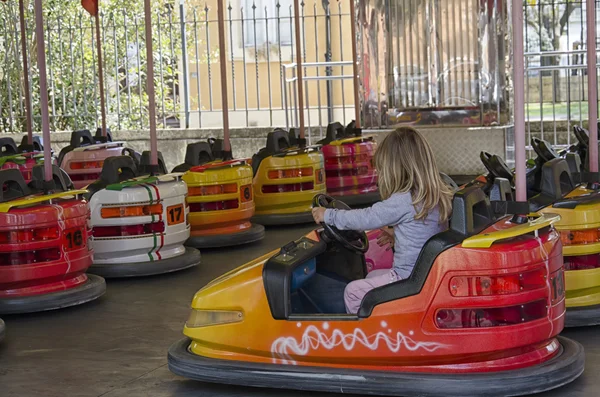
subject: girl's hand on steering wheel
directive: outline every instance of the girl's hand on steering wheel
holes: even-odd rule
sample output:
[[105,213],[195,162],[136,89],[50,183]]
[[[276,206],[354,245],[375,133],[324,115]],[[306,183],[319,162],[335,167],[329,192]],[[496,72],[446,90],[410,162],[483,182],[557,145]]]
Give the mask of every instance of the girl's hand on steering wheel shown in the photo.
[[322,207],[316,207],[312,209],[312,214],[314,219],[317,224],[320,224],[324,222],[324,218],[326,209]]
[[388,250],[392,249],[394,246],[394,232],[392,228],[387,227],[380,229],[382,233],[379,237],[378,236],[377,242],[380,247],[382,247],[386,245],[390,246],[386,249]]

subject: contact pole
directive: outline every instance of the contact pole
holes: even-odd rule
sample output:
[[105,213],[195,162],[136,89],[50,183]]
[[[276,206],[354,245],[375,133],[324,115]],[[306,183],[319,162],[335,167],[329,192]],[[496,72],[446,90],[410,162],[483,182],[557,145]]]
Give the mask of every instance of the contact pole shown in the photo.
[[19,0],[19,8],[21,44],[24,83],[25,101],[25,108],[26,126],[29,145],[33,145],[32,117],[31,94],[30,90],[29,71],[28,57],[26,37],[25,12],[24,11],[24,0]]
[[296,39],[295,43],[296,51],[297,79],[298,104],[299,122],[299,139],[305,139],[304,109],[303,86],[302,54],[301,32],[300,23],[300,13],[299,0],[294,0],[294,13],[295,35]]
[[527,202],[526,179],[526,151],[524,101],[524,54],[523,31],[523,4],[522,0],[512,0],[513,49],[514,75],[514,119],[515,149],[516,202]]
[[97,9],[94,18],[95,16],[96,43],[98,63],[98,71],[100,99],[101,115],[101,132],[103,137],[107,137],[106,116],[104,82],[104,76],[102,52],[102,44],[100,32],[100,19],[99,12]]
[[589,168],[591,173],[597,173],[599,168],[598,153],[598,128],[597,124],[598,118],[598,103],[597,80],[597,68],[596,39],[596,9],[595,0],[586,0],[587,12],[586,18],[587,26],[587,51],[588,99],[588,108],[589,148]]
[[231,151],[229,131],[228,97],[227,86],[227,65],[225,39],[224,12],[223,0],[217,0],[218,26],[219,56],[220,62],[221,84],[222,113],[224,140],[224,149],[227,153]]
[[43,22],[43,4],[42,0],[35,0],[35,15],[36,25],[35,29],[37,38],[37,51],[39,74],[41,115],[42,121],[42,128],[44,144],[44,170],[45,180],[48,182],[53,180],[52,169],[51,147],[48,105],[48,100],[47,77],[46,65],[45,46]]
[[156,105],[155,98],[154,75],[152,32],[152,17],[151,4],[150,0],[144,0],[145,26],[146,54],[147,52],[147,90],[149,106],[148,112],[149,116],[150,132],[150,148],[151,146],[150,161],[151,165],[158,166],[156,119]]
[[350,0],[351,31],[352,41],[352,46],[353,74],[354,95],[355,111],[355,119],[356,127],[361,128],[360,111],[359,86],[359,69],[357,51],[357,43],[356,26],[357,20],[355,12],[355,4],[354,0]]

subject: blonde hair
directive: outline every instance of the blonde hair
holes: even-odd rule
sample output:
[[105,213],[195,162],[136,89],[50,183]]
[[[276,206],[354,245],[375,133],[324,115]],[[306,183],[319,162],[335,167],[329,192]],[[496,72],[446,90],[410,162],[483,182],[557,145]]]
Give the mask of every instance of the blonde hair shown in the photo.
[[453,194],[448,186],[442,179],[435,161],[432,150],[425,138],[416,130],[410,127],[400,127],[385,137],[377,149],[374,156],[374,164],[378,172],[380,196],[385,200],[395,193],[411,192],[414,207],[417,212],[415,219],[425,219],[435,207],[439,207],[440,222],[445,222],[449,218],[451,211],[451,202]]

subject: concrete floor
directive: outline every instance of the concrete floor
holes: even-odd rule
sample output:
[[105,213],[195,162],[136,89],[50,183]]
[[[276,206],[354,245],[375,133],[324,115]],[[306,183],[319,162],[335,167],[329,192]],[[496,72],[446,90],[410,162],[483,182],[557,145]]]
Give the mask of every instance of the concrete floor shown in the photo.
[[[219,275],[296,238],[311,229],[311,225],[303,227],[269,229],[263,242],[245,247],[216,251],[203,251],[203,264],[195,269],[170,275],[140,279],[109,281],[107,294],[97,301],[66,310],[28,315],[4,317],[7,327],[7,337],[0,347],[0,396],[42,396],[46,397],[81,396],[133,397],[142,396],[308,396],[308,393],[221,386],[189,381],[171,374],[167,366],[167,349],[171,343],[182,337],[182,329],[193,294],[202,286]],[[600,378],[596,375],[600,367],[600,327],[568,331],[563,334],[585,344],[587,370],[580,379],[563,388],[543,395],[544,397],[557,396],[579,397],[600,395]],[[331,394],[310,393],[311,397],[319,395],[335,397]]]

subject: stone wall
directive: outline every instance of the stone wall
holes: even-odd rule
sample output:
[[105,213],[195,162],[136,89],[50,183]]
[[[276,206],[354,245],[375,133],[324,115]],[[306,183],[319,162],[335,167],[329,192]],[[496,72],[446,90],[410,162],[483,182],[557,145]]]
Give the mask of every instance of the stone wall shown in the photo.
[[[506,128],[502,127],[469,128],[459,127],[419,127],[430,143],[436,156],[440,169],[444,172],[451,175],[473,175],[484,171],[478,156],[481,150],[485,150],[495,154],[506,155],[505,146]],[[184,161],[185,151],[187,144],[213,137],[217,138],[222,137],[222,129],[189,129],[187,130],[161,130],[157,132],[159,149],[162,153],[169,170]],[[246,158],[250,157],[265,145],[265,138],[271,128],[245,128],[231,130],[231,142],[234,155],[238,158]],[[126,145],[140,152],[150,148],[148,131],[119,131],[113,133],[113,139],[126,142]],[[52,134],[52,146],[56,153],[70,143],[70,132],[57,132]],[[389,131],[381,130],[365,131],[376,136],[380,141]],[[313,143],[319,139],[319,129],[313,129]],[[19,143],[22,135],[4,135],[11,136]]]

